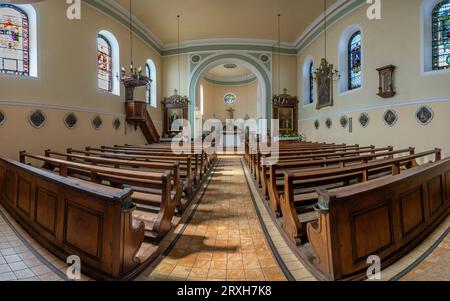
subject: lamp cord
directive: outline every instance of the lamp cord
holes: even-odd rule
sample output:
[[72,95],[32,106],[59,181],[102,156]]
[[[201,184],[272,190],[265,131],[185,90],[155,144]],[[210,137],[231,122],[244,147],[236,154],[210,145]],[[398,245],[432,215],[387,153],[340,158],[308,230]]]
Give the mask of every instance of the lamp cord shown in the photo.
[[181,95],[181,74],[180,65],[181,67],[180,60],[180,15],[177,15],[178,31],[178,38],[177,36],[178,42],[178,83],[179,89],[178,94]]
[[[132,32],[133,28],[132,15],[132,0],[130,0],[129,6],[130,10],[130,50],[131,66],[133,66],[133,43]],[[133,73],[133,70],[132,71]]]
[[327,56],[327,3],[326,1],[328,0],[324,0],[324,29],[325,49],[324,48],[325,55],[324,57],[326,60]]
[[278,95],[281,95],[281,14],[278,14]]

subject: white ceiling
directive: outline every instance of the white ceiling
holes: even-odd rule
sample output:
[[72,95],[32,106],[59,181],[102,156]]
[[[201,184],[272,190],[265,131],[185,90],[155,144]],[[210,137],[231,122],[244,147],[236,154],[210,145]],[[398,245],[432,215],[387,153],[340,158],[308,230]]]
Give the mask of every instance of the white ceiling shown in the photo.
[[[186,41],[215,39],[240,39],[277,40],[277,14],[281,13],[281,41],[292,44],[298,37],[323,11],[323,0],[317,0],[133,0],[133,14],[148,28],[153,32],[164,45],[169,45],[177,42],[177,15],[181,14],[181,40]],[[130,0],[113,0],[128,10]],[[326,0],[329,7],[338,0]]]
[[240,65],[237,65],[237,67],[233,69],[228,69],[223,66],[222,64],[211,69],[206,75],[207,78],[212,79],[216,79],[216,78],[221,80],[228,79],[245,78],[249,78],[253,77],[253,73],[247,68]]

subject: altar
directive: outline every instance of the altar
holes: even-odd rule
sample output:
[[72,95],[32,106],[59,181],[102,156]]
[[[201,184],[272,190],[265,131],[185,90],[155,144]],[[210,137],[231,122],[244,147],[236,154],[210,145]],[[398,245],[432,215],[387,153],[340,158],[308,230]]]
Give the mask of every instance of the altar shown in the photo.
[[224,147],[225,148],[239,148],[241,145],[241,138],[240,140],[241,135],[240,135],[239,131],[231,130],[232,131],[227,130],[222,132],[221,138],[220,145]]

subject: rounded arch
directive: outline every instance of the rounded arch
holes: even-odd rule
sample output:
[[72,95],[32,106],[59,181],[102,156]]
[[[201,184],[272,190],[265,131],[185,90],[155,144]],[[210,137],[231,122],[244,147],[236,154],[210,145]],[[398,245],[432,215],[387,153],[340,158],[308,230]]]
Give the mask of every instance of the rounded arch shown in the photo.
[[[365,56],[364,45],[364,35],[362,27],[358,24],[353,24],[346,28],[342,34],[339,41],[338,52],[338,64],[341,76],[341,80],[339,82],[339,91],[341,94],[350,91],[356,91],[362,88],[364,83],[364,60]],[[349,68],[348,54],[348,44],[353,35],[358,32],[362,33],[361,34],[361,64],[362,68],[361,81],[361,87],[353,90],[349,90],[348,78],[349,76],[348,72]]]
[[261,105],[260,117],[268,119],[268,124],[270,127],[271,113],[271,77],[265,67],[261,65],[252,57],[244,54],[228,53],[223,53],[209,57],[201,62],[192,72],[189,79],[189,97],[190,101],[189,114],[189,119],[193,136],[194,137],[196,132],[195,125],[195,108],[197,104],[197,93],[196,93],[201,77],[214,67],[225,64],[232,63],[238,63],[247,68],[255,74],[261,86],[261,100],[264,104]]
[[111,93],[115,95],[120,96],[120,81],[115,75],[121,74],[120,73],[120,49],[118,41],[114,35],[109,31],[105,30],[101,30],[97,33],[97,37],[102,36],[108,40],[106,41],[110,44],[111,48],[112,62],[112,89]]
[[301,77],[303,81],[302,85],[303,89],[303,106],[305,106],[313,104],[315,100],[314,98],[315,94],[313,94],[313,100],[311,103],[311,90],[310,92],[311,84],[310,72],[311,70],[311,65],[312,63],[314,67],[314,61],[313,57],[310,55],[305,58],[302,71],[302,77]]
[[146,63],[146,75],[150,78],[151,82],[147,90],[147,100],[149,104],[153,107],[157,108],[157,73],[156,66],[152,59],[148,59]]

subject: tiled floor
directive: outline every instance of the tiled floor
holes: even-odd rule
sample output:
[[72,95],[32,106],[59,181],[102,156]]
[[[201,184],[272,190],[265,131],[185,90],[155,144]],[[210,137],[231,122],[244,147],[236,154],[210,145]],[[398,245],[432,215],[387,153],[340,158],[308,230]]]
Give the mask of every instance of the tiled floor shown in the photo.
[[450,281],[450,233],[448,233],[443,240],[429,256],[424,259],[424,260],[401,279],[405,281]]
[[[9,223],[15,223],[7,215],[1,207],[0,210],[0,281],[13,281],[17,280],[24,281],[59,281],[63,279],[57,269],[64,267],[63,262],[54,257],[40,246],[30,237],[26,233],[20,232],[15,232],[14,229],[20,229],[18,231],[22,231],[17,225]],[[19,237],[23,237],[26,241],[25,244]]]
[[[240,157],[226,157],[221,159],[208,184],[204,183],[203,192],[192,203],[179,226],[160,243],[164,247],[173,246],[162,260],[156,262],[145,272],[140,275],[137,280],[194,280],[198,281],[211,280],[281,280],[291,279],[300,281],[316,280],[295,255],[283,239],[252,182],[247,170],[242,168]],[[65,273],[67,265],[42,247],[11,218],[0,205],[0,280],[40,281],[45,280],[58,281],[67,280]],[[398,261],[382,271],[382,280],[450,280],[450,233],[450,217],[447,218],[431,235],[417,247]],[[255,204],[265,229],[270,236],[270,243],[275,247],[276,251],[270,249],[257,215]],[[445,237],[431,253],[435,242]],[[91,280],[83,275],[81,280]],[[280,261],[275,260],[274,253]],[[246,177],[250,184],[247,186]],[[172,242],[178,237],[178,241]]]
[[202,199],[192,219],[187,226],[182,236],[175,246],[150,275],[147,280],[286,280],[273,255],[268,246],[257,217],[240,163],[239,158],[222,158]]

